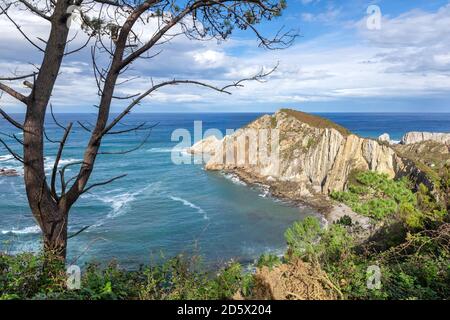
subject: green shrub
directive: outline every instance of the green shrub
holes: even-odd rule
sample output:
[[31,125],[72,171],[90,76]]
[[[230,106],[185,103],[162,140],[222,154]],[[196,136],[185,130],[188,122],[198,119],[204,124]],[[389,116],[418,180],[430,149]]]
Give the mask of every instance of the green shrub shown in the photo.
[[317,244],[323,232],[320,223],[318,219],[313,217],[306,217],[303,221],[299,222],[295,222],[291,227],[286,230],[285,235],[286,240],[289,248],[289,254],[296,257],[301,257],[307,259],[312,258],[316,253]]
[[369,171],[354,173],[353,178],[354,182],[349,185],[348,191],[342,192],[332,192],[330,195],[334,200],[345,203],[358,213],[372,218],[375,220],[384,220],[397,214],[400,216],[406,227],[415,229],[423,227],[427,219],[430,221],[442,220],[447,213],[445,209],[431,196],[427,187],[421,184],[416,195],[412,190],[412,185],[408,179],[404,178],[397,180],[390,179],[387,175]]
[[165,299],[170,300],[177,299],[198,299],[202,300],[211,299],[231,299],[238,291],[245,295],[250,295],[253,285],[253,278],[251,274],[243,271],[242,266],[234,261],[215,274],[205,271],[197,259],[187,259],[181,256],[170,259],[164,263],[152,266],[143,267],[138,270],[125,270],[113,261],[104,268],[95,263],[90,263],[83,268],[80,289],[70,291],[66,287],[66,274],[64,268],[57,268],[58,272],[42,273],[44,260],[41,255],[25,254],[14,256],[0,254],[0,300],[21,299],[65,299],[106,300]]
[[278,256],[269,253],[261,255],[257,263],[257,267],[260,268],[264,266],[269,267],[267,268],[271,269],[276,266],[281,264],[282,263],[281,259]]
[[288,244],[290,257],[299,257],[307,261],[311,261],[316,262],[320,260],[325,263],[341,259],[344,255],[348,253],[352,247],[352,240],[345,227],[339,224],[331,224],[328,229],[322,229],[319,220],[314,217],[306,217],[303,221],[294,223],[286,232],[285,236]]
[[353,225],[353,223],[351,217],[347,215],[344,215],[344,216],[338,219],[335,223],[338,224],[345,226],[349,226],[349,227]]

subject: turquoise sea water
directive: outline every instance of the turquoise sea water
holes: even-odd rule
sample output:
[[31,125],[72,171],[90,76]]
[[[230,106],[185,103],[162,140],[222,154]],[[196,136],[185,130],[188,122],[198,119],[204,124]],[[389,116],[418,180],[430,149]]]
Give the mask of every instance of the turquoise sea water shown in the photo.
[[[225,133],[225,129],[236,129],[257,118],[261,114],[133,114],[125,121],[124,127],[145,121],[149,124],[159,123],[153,130],[149,141],[138,151],[125,155],[99,155],[92,182],[103,180],[127,172],[127,177],[103,188],[94,189],[91,193],[85,194],[71,211],[69,232],[73,233],[86,226],[90,226],[87,230],[69,241],[69,261],[109,260],[114,257],[123,265],[133,266],[157,260],[161,255],[172,256],[182,252],[202,255],[207,263],[213,265],[219,264],[232,258],[246,262],[252,261],[265,251],[282,252],[285,247],[283,233],[290,224],[315,212],[308,208],[295,208],[269,197],[263,189],[247,186],[234,177],[215,172],[205,172],[201,165],[174,165],[171,160],[171,150],[179,141],[171,141],[171,134],[176,128],[186,129],[192,132],[194,121],[203,121],[203,129],[216,128]],[[0,249],[11,252],[39,250],[39,230],[35,225],[27,206],[22,177],[0,177]],[[450,132],[450,114],[342,114],[321,114],[363,136],[375,137],[387,131],[397,141],[408,130]],[[81,159],[87,136],[83,129],[77,128],[70,137],[64,156],[65,163]],[[143,134],[129,133],[125,135],[111,136],[103,144],[103,151],[119,151],[137,146]],[[92,114],[59,114],[58,119],[64,123],[76,120],[84,121],[87,126],[96,119]],[[3,149],[0,153],[0,167],[21,169]],[[62,134],[49,119],[47,134],[55,140]],[[47,168],[51,170],[56,147],[48,143]],[[2,119],[0,125],[1,132],[17,132]]]

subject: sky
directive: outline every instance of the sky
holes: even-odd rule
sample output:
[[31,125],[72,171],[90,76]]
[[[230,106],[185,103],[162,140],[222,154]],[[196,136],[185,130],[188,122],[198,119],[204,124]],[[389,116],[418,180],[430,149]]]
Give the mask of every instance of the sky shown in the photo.
[[[364,1],[287,0],[287,8],[281,17],[257,26],[260,32],[269,36],[274,34],[281,28],[298,30],[299,36],[290,48],[274,51],[258,47],[255,35],[249,30],[236,32],[226,41],[195,41],[180,37],[161,47],[162,51],[156,58],[137,61],[122,80],[131,80],[116,89],[117,95],[133,94],[145,91],[151,84],[174,78],[204,81],[218,86],[225,85],[278,65],[278,69],[263,82],[247,82],[244,87],[233,89],[231,96],[192,86],[179,86],[163,89],[147,98],[134,112],[271,112],[281,108],[293,108],[309,112],[450,112],[450,1],[429,0],[425,1],[407,0]],[[51,101],[56,112],[94,112],[98,99],[93,73],[89,47],[64,59]],[[0,78],[14,72],[25,75],[42,61],[42,53],[27,43],[5,16],[0,17]],[[36,16],[13,10],[12,15],[25,32],[32,35],[32,39],[47,39],[49,28],[48,22]],[[0,106],[10,112],[24,112],[24,107],[3,94],[0,100]],[[79,34],[71,45],[83,44],[85,37],[76,24],[71,24],[71,34]],[[115,100],[111,108],[115,113],[122,110],[126,102]],[[19,84],[12,85],[25,94],[28,89]],[[142,36],[150,34],[149,30],[142,29]]]

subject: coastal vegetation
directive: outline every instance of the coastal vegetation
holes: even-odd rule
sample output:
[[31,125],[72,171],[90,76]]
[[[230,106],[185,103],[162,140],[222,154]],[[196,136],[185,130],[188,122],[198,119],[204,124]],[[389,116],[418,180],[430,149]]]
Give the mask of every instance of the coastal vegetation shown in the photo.
[[322,117],[291,109],[280,109],[279,111],[284,113],[291,117],[293,117],[303,123],[305,123],[312,127],[324,129],[327,128],[332,128],[336,130],[345,136],[352,134],[348,129],[339,125],[334,122]]
[[[178,256],[160,264],[142,267],[137,270],[125,270],[114,261],[106,266],[94,263],[87,264],[83,269],[80,290],[68,290],[66,286],[67,277],[63,263],[57,259],[51,266],[43,256],[26,253],[13,256],[0,254],[0,299],[238,299],[447,299],[450,295],[450,216],[423,186],[416,192],[410,191],[411,184],[406,178],[395,181],[383,175],[372,172],[360,172],[355,174],[355,181],[346,192],[333,193],[333,198],[346,203],[362,214],[369,216],[375,224],[381,224],[376,234],[362,242],[354,223],[349,216],[325,227],[316,217],[308,217],[294,224],[286,230],[285,236],[288,248],[282,257],[264,253],[255,264],[256,271],[252,272],[237,262],[231,262],[218,271],[211,271],[203,266],[199,257]],[[369,268],[374,266],[380,270],[379,286],[368,287]]]
[[[127,154],[140,148],[147,142],[154,126],[143,122],[131,127],[116,129],[138,104],[160,89],[177,85],[188,85],[200,87],[224,94],[231,94],[231,89],[242,87],[245,81],[260,81],[275,71],[276,67],[220,85],[193,79],[176,79],[173,75],[165,74],[167,80],[147,81],[150,86],[141,92],[130,82],[143,76],[142,70],[131,72],[130,67],[141,59],[151,59],[161,54],[167,54],[165,50],[155,54],[156,47],[162,49],[171,44],[173,39],[183,36],[190,41],[216,40],[221,41],[228,39],[235,30],[251,30],[261,46],[270,49],[280,49],[290,46],[298,35],[295,31],[281,30],[272,37],[266,37],[263,31],[258,29],[258,24],[279,17],[287,5],[285,0],[228,1],[106,1],[95,0],[90,3],[64,0],[39,4],[24,2],[6,2],[0,6],[0,15],[10,21],[24,37],[23,41],[31,43],[41,54],[39,63],[34,64],[36,71],[23,75],[0,78],[0,94],[4,93],[26,108],[23,121],[19,121],[2,109],[0,113],[13,130],[21,132],[2,135],[0,143],[24,168],[24,183],[30,210],[43,234],[43,249],[48,255],[57,255],[62,262],[66,259],[67,249],[69,212],[82,195],[97,187],[103,186],[125,177],[124,173],[104,180],[92,182],[91,178],[99,155]],[[54,114],[52,105],[57,99],[55,88],[64,60],[83,51],[87,47],[89,53],[80,56],[91,61],[97,90],[96,119],[92,124],[73,119],[68,123],[61,123]],[[77,126],[88,133],[82,159],[78,162],[63,165],[64,152],[69,146],[74,130]],[[129,132],[142,134],[136,146],[123,150],[101,150],[103,141]],[[45,30],[48,36],[41,36],[21,29],[19,15],[24,19],[37,19],[41,22],[51,22]],[[52,139],[47,136],[49,122],[45,120],[50,110],[53,122],[59,129],[61,138]],[[45,159],[48,155],[49,143],[57,146],[51,173],[45,172]],[[117,100],[124,102],[118,114],[111,114],[111,108]],[[72,22],[79,22],[79,30],[72,36],[70,27]],[[117,87],[127,85],[127,94],[117,94]],[[22,152],[16,151],[17,142],[21,146]],[[43,40],[38,45],[31,39]],[[75,43],[85,43],[77,47],[71,47]],[[76,175],[67,177],[71,169]],[[143,35],[149,32],[151,36],[147,38]],[[21,89],[20,81],[26,85]]]
[[341,192],[337,191],[331,193],[331,197],[336,200],[344,203],[351,207],[357,213],[367,216],[376,220],[382,220],[393,216],[394,215],[403,220],[408,227],[413,228],[418,228],[423,227],[425,223],[429,223],[442,220],[447,213],[445,206],[436,202],[428,189],[424,184],[420,184],[417,193],[412,192],[413,184],[405,177],[398,180],[389,179],[387,175],[374,172],[361,172],[355,174],[354,182],[349,184],[348,191]]

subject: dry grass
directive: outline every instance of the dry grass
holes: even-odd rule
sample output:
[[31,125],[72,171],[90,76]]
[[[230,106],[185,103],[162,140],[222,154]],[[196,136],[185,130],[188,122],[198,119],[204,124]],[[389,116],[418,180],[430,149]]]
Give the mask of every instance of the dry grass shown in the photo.
[[299,111],[294,110],[290,109],[281,109],[280,111],[290,116],[294,117],[300,121],[314,127],[323,129],[328,128],[333,128],[340,132],[342,135],[347,136],[353,134],[349,130],[325,118],[324,118]]
[[255,284],[254,293],[252,298],[259,300],[334,300],[341,296],[340,292],[331,282],[319,266],[313,266],[312,264],[306,263],[300,260],[297,260],[289,263],[280,265],[272,269],[265,267],[258,269],[255,275]]

